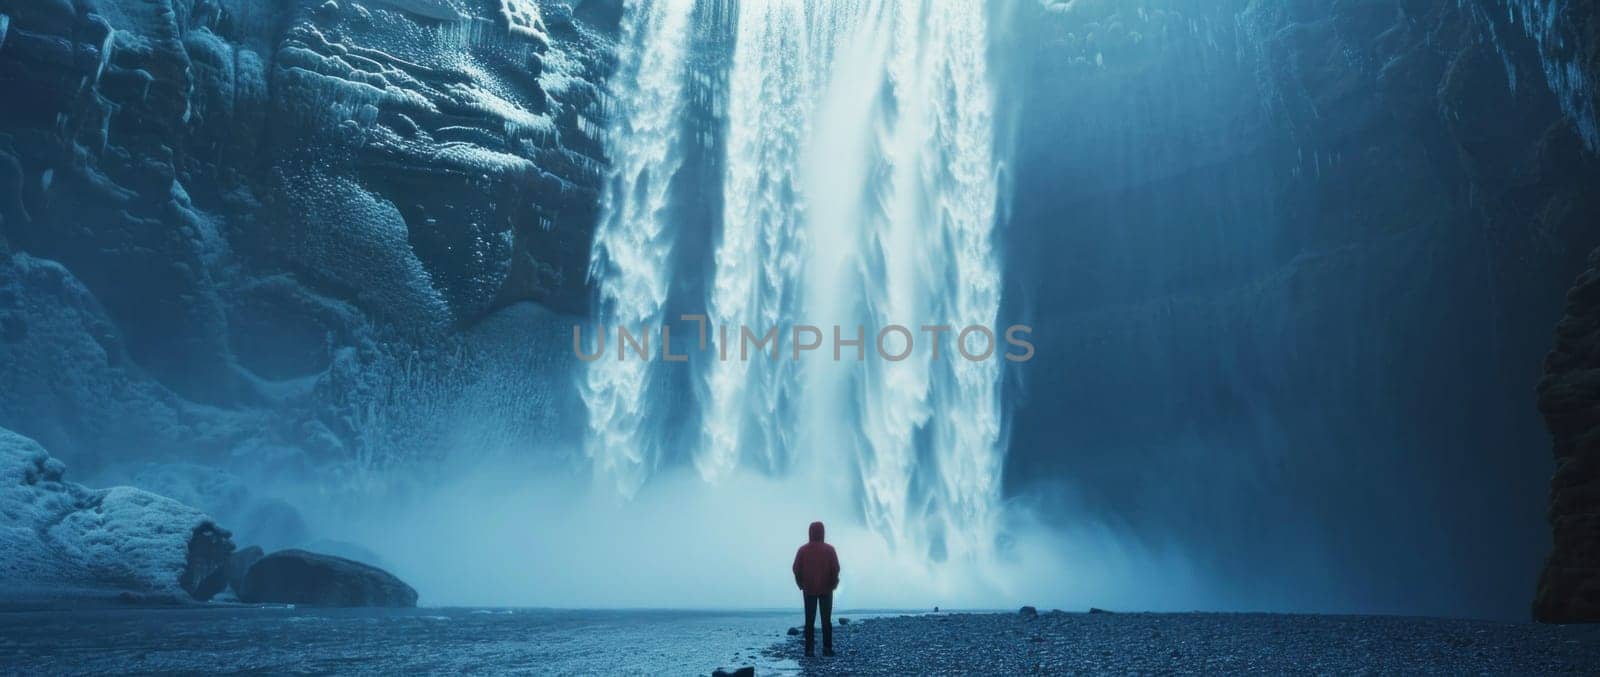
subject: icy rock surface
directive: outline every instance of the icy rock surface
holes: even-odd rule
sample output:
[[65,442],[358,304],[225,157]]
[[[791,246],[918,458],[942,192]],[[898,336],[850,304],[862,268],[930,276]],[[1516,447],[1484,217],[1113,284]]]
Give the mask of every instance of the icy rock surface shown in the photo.
[[99,471],[103,461],[161,449],[182,460],[215,461],[215,457],[292,459],[298,467],[373,458],[372,448],[427,434],[393,429],[364,403],[469,385],[477,375],[460,373],[462,333],[514,303],[579,314],[588,310],[585,274],[602,154],[596,135],[604,115],[596,83],[609,67],[614,16],[604,1],[586,0],[578,17],[569,3],[526,0],[0,0],[0,82],[11,102],[0,113],[0,330],[0,424],[36,438],[79,468]]
[[95,491],[64,480],[65,466],[32,440],[0,428],[0,566],[7,595],[48,598],[122,592],[176,599],[206,600],[226,586],[227,563],[233,547],[228,533],[199,511],[161,496],[127,486]]
[[542,15],[536,2],[529,0],[500,0],[500,8],[501,16],[506,22],[510,31],[533,39],[544,40],[548,39]]
[[217,428],[201,425],[200,418],[223,419],[216,412],[201,412],[139,370],[130,358],[126,338],[89,289],[60,263],[20,253],[0,258],[0,425],[24,433],[54,451],[82,449],[81,454],[62,454],[82,470],[97,465],[103,455],[120,451],[119,443],[137,439],[142,447],[163,439],[186,439],[203,444],[219,441]]

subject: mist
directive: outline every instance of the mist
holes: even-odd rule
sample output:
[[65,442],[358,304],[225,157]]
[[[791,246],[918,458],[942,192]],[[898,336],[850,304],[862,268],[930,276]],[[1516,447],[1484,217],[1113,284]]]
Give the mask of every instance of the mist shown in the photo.
[[828,524],[828,539],[839,551],[845,577],[834,602],[839,609],[1000,609],[1027,603],[1063,608],[1103,607],[1172,610],[1216,607],[1227,596],[1205,585],[1181,553],[1143,547],[1098,524],[1069,530],[1044,527],[1021,505],[1011,511],[1004,547],[987,559],[934,562],[918,553],[891,550],[880,535],[863,525],[850,488],[825,477],[772,477],[743,472],[709,485],[688,469],[662,474],[631,498],[620,498],[608,484],[552,473],[535,474],[524,464],[471,468],[441,478],[432,492],[367,513],[348,513],[325,531],[334,540],[369,544],[380,560],[425,592],[421,604],[445,606],[615,608],[780,608],[792,605],[795,593],[789,567],[811,519]]

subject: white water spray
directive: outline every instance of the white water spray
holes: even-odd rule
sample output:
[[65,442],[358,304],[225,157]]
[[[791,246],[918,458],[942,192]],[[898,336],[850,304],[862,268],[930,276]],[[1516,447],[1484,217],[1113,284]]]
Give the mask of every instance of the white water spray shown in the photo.
[[[744,469],[822,483],[855,497],[867,523],[893,547],[924,555],[981,559],[991,553],[997,533],[1002,457],[1000,359],[972,362],[956,357],[955,340],[960,327],[997,325],[1001,279],[994,247],[997,195],[992,88],[986,63],[987,35],[983,3],[879,3],[854,0],[777,0],[740,3],[729,68],[723,213],[705,303],[712,326],[730,327],[728,359],[698,362],[700,433],[691,455],[703,481],[716,482]],[[671,272],[662,261],[676,224],[662,223],[666,178],[677,169],[669,117],[683,113],[682,82],[685,39],[666,46],[657,40],[688,23],[683,3],[657,2],[630,7],[629,51],[619,83],[613,153],[619,178],[608,187],[606,218],[594,247],[606,326],[658,326]],[[591,364],[584,386],[590,414],[589,450],[598,468],[632,490],[645,480],[660,433],[645,426],[654,403],[646,387],[651,370],[678,367],[605,359]],[[856,362],[851,348],[837,364],[825,348],[804,361],[739,358],[738,327],[779,328],[785,354],[795,324],[844,327],[847,340],[865,326],[868,360]],[[908,325],[918,338],[915,352],[905,361],[889,362],[872,355],[878,327]],[[949,326],[936,360],[924,325]],[[972,353],[984,352],[983,337],[973,336]]]
[[[602,327],[642,328],[659,325],[670,282],[668,259],[673,243],[673,230],[665,218],[669,186],[681,163],[680,137],[692,1],[679,0],[659,2],[631,2],[626,9],[617,73],[613,76],[607,137],[613,168],[604,190],[602,216],[595,235],[590,274],[599,291]],[[653,365],[645,362],[600,359],[587,370],[579,387],[590,416],[585,450],[599,473],[614,479],[621,492],[631,495],[646,478],[657,460],[657,442],[645,427]]]

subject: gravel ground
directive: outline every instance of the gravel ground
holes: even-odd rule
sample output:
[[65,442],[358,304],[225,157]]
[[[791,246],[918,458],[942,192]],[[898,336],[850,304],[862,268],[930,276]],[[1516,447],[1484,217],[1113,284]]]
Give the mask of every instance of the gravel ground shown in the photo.
[[407,609],[326,609],[261,606],[188,605],[179,607],[4,610],[0,606],[0,675],[127,674],[303,674],[444,675],[471,674],[586,675],[704,675],[715,665],[753,666],[763,674],[796,674],[799,668],[793,660],[766,660],[761,648],[778,638],[798,612],[737,612],[429,608]]
[[[836,658],[800,659],[805,675],[963,673],[1005,674],[1029,672],[1195,673],[1450,674],[1495,674],[1600,673],[1600,625],[1570,626],[1410,617],[1249,614],[1044,613],[1031,617],[1020,614],[939,614],[865,619],[835,629]],[[771,658],[794,658],[802,653],[800,638],[791,638],[766,650]]]

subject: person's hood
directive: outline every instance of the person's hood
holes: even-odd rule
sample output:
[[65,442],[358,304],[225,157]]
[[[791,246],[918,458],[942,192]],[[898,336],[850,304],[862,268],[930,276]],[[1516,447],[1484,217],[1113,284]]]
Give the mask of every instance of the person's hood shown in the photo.
[[825,529],[823,523],[819,521],[815,521],[810,524],[809,531],[809,540],[812,542],[824,542]]

